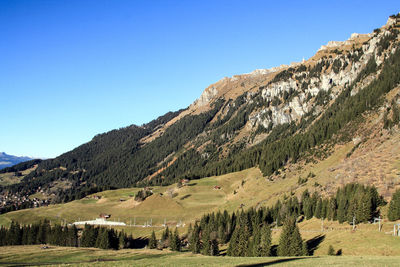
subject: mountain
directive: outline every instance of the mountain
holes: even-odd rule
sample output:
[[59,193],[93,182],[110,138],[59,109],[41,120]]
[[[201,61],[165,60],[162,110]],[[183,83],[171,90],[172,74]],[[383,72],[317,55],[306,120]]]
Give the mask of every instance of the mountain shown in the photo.
[[32,158],[28,157],[20,157],[6,154],[5,152],[0,152],[0,169],[4,169],[3,168],[12,166],[25,161],[32,160]]
[[287,170],[294,166],[323,160],[333,153],[337,146],[352,142],[357,144],[351,154],[356,154],[379,135],[389,138],[396,135],[400,118],[400,95],[399,91],[400,73],[400,56],[399,39],[400,15],[389,17],[387,24],[369,34],[352,34],[348,40],[341,42],[335,41],[323,46],[310,59],[269,69],[256,70],[250,73],[224,78],[206,88],[200,97],[185,109],[168,113],[146,124],[139,126],[134,125],[97,135],[89,142],[54,159],[45,160],[39,163],[36,169],[24,177],[20,183],[2,188],[4,192],[15,194],[33,194],[39,191],[46,192],[54,202],[69,201],[104,189],[138,186],[170,184],[182,179],[195,179],[239,171],[255,167],[259,168],[264,176],[271,180],[282,178]]

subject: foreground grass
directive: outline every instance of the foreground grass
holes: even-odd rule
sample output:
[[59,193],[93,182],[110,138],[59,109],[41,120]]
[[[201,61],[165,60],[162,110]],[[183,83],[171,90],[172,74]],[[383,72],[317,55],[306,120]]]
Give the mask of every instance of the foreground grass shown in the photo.
[[255,258],[243,257],[239,258],[226,256],[214,257],[195,255],[191,253],[181,253],[166,251],[150,250],[144,249],[130,250],[126,249],[117,251],[96,249],[92,248],[78,248],[52,247],[44,250],[39,246],[11,246],[9,247],[2,247],[0,251],[0,265],[14,266],[27,265],[47,265],[51,266],[65,264],[76,266],[90,266],[94,265],[109,266],[213,266],[264,266],[268,265],[285,266],[359,266],[367,267],[372,266],[399,266],[400,256],[345,256],[335,257],[331,256],[301,257],[269,257]]

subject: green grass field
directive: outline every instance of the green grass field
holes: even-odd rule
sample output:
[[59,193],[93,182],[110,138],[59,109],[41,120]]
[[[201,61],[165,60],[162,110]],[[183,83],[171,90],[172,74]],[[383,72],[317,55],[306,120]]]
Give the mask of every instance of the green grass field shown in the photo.
[[215,257],[196,255],[189,252],[178,253],[165,250],[163,251],[142,249],[132,250],[127,249],[115,251],[90,248],[71,248],[55,247],[51,246],[47,249],[43,249],[39,246],[12,246],[10,247],[3,247],[0,251],[0,265],[15,266],[27,265],[31,266],[38,265],[42,265],[53,266],[66,264],[74,266],[183,266],[266,266],[270,265],[279,266],[359,266],[367,267],[374,266],[399,266],[400,256],[323,256],[301,257],[268,257],[254,258],[244,257],[238,258],[223,256]]

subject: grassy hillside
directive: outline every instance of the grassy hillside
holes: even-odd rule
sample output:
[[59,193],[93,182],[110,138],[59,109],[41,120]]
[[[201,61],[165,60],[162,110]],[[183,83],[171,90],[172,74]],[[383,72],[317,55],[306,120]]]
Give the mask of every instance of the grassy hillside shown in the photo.
[[[311,192],[318,191],[324,194],[331,192],[343,183],[352,181],[352,177],[358,175],[358,181],[362,183],[370,183],[369,179],[363,177],[360,173],[378,170],[378,161],[370,160],[370,164],[361,168],[356,168],[344,178],[339,179],[335,178],[338,172],[345,172],[349,165],[362,154],[365,159],[379,158],[385,168],[383,177],[378,179],[383,181],[392,179],[392,175],[400,172],[400,160],[389,151],[395,151],[400,142],[396,142],[400,137],[398,133],[394,132],[390,135],[378,136],[386,140],[379,143],[366,143],[356,147],[353,142],[335,147],[334,152],[327,158],[318,162],[310,163],[299,163],[288,167],[285,172],[275,176],[270,180],[263,176],[257,168],[252,168],[244,171],[190,181],[189,185],[178,188],[176,184],[164,187],[158,186],[151,188],[154,194],[142,202],[134,201],[134,195],[141,189],[133,188],[106,191],[94,194],[101,197],[97,200],[92,195],[83,199],[63,204],[52,205],[45,207],[17,211],[0,215],[0,225],[9,225],[12,219],[27,225],[45,218],[50,219],[52,223],[72,222],[80,220],[88,220],[96,218],[101,213],[108,213],[112,215],[111,220],[123,221],[129,225],[136,223],[137,227],[129,226],[119,228],[138,237],[149,236],[153,229],[159,236],[163,229],[162,225],[165,219],[169,227],[173,228],[181,221],[187,225],[179,228],[180,234],[186,233],[188,224],[199,218],[205,213],[225,209],[231,212],[239,210],[241,204],[244,209],[257,206],[270,206],[285,195],[293,194],[300,195],[306,188]],[[315,243],[314,255],[326,255],[330,244],[337,250],[342,249],[344,255],[372,255],[379,256],[400,254],[400,238],[389,235],[393,228],[393,222],[384,222],[382,232],[377,232],[377,225],[369,224],[359,224],[355,232],[351,231],[351,225],[324,221],[324,231],[321,230],[321,220],[313,219],[299,223],[303,239]],[[280,228],[273,231],[273,242],[277,245],[280,232]],[[298,177],[308,177],[308,181],[302,184],[298,183]],[[146,227],[137,226],[152,221],[154,227]],[[385,189],[382,185],[379,189],[380,193],[385,193]],[[382,211],[382,215],[386,216],[386,206]],[[398,184],[394,184],[390,190],[394,190]],[[217,185],[221,189],[214,189]],[[373,243],[374,247],[369,246]]]
[[84,248],[73,248],[51,247],[45,250],[41,249],[40,246],[24,246],[24,248],[18,247],[7,247],[0,252],[0,264],[11,266],[28,265],[51,265],[68,264],[74,266],[93,266],[94,263],[97,266],[184,266],[262,266],[266,265],[283,266],[358,266],[368,267],[373,266],[397,266],[400,260],[400,256],[369,256],[365,257],[353,256],[342,256],[338,257],[330,256],[298,257],[267,257],[253,258],[215,257],[196,255],[189,253],[176,253],[167,251],[147,250],[133,250],[107,251],[98,249]]
[[37,165],[35,165],[35,166],[22,171],[17,176],[15,172],[10,172],[0,173],[0,186],[5,186],[14,184],[18,183],[27,175],[37,168]]

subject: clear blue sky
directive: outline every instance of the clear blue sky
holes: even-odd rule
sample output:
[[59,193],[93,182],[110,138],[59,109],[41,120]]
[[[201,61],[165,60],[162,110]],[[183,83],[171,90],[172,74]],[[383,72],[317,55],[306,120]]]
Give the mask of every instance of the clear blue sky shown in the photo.
[[126,1],[78,0],[36,1],[0,0],[0,150],[10,154],[40,157],[54,157],[90,140],[96,134],[133,124],[143,124],[169,111],[187,107],[199,96],[205,87],[226,76],[248,72],[258,68],[267,68],[311,57],[320,46],[331,40],[346,40],[352,32],[366,33],[385,24],[388,16],[400,11],[398,1],[318,1],[258,1],[254,0],[170,1]]

